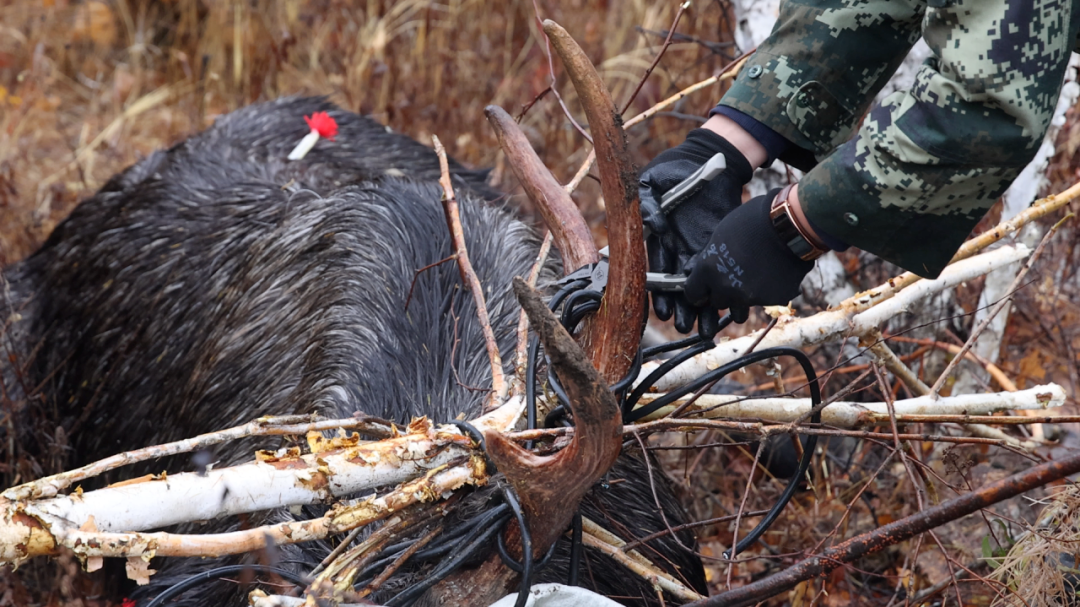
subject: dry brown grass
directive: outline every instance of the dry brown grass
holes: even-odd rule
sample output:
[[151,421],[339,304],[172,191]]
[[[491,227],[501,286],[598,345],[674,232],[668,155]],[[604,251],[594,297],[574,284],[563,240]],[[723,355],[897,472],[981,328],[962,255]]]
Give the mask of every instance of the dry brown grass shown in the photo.
[[[366,114],[429,145],[432,134],[438,134],[452,155],[470,165],[495,168],[495,181],[508,179],[481,108],[497,103],[515,114],[549,84],[548,64],[532,1],[431,0],[110,0],[13,0],[0,7],[0,262],[12,262],[30,253],[75,204],[122,168],[211,124],[214,117],[253,102],[294,94],[325,94],[343,107]],[[598,1],[539,1],[541,15],[563,23],[596,61],[618,101],[626,100],[663,41],[634,29],[667,30],[678,4],[645,0]],[[537,149],[560,178],[567,181],[587,150],[550,95],[529,111],[522,123]],[[676,42],[629,112],[640,111],[662,96],[710,75],[728,61],[699,44]],[[702,2],[682,19],[679,32],[712,41],[730,38],[720,2]],[[632,133],[642,161],[673,142],[693,124],[664,116]],[[694,94],[675,111],[701,115],[718,99],[719,89]],[[583,208],[594,211],[598,188],[590,183],[580,195]],[[559,87],[572,111],[577,112],[571,88],[561,78]]]

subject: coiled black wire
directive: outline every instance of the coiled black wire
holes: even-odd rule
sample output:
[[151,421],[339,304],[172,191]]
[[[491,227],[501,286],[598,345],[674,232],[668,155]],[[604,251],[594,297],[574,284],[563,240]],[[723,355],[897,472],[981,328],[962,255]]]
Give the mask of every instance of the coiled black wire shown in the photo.
[[243,564],[222,566],[194,575],[168,588],[148,603],[145,607],[161,607],[168,601],[177,597],[191,589],[199,585],[220,577],[250,571],[255,571],[261,573],[272,573],[301,587],[307,586],[311,580],[285,569],[271,566],[254,564]]
[[[793,357],[803,370],[811,393],[811,403],[815,410],[810,422],[820,423],[820,411],[816,410],[821,402],[820,384],[809,358],[800,350],[784,347],[772,348],[750,353],[716,369],[640,408],[635,408],[643,395],[666,374],[687,360],[714,347],[713,335],[700,334],[672,342],[639,350],[629,374],[610,388],[620,400],[624,423],[632,423],[744,367],[767,359],[785,356]],[[805,438],[797,473],[791,478],[778,500],[757,526],[730,551],[724,557],[732,559],[759,539],[774,522],[793,496],[810,465],[818,436],[812,435]],[[601,294],[594,291],[572,291],[582,280],[561,289],[549,304],[553,311],[565,301],[560,318],[565,328],[572,332],[583,318],[598,308]],[[529,429],[536,428],[536,411],[535,366],[538,360],[539,342],[533,342],[528,360],[526,397]],[[560,423],[568,424],[569,402],[554,373],[549,372],[549,385],[560,403],[545,418],[545,428]],[[682,350],[662,363],[627,394],[625,393],[639,376],[642,363],[658,356],[678,350]],[[572,557],[569,585],[576,585],[576,565]],[[725,315],[719,321],[719,331],[732,323],[731,315]],[[572,542],[572,551],[581,552],[580,539]],[[574,521],[580,523],[579,514]]]

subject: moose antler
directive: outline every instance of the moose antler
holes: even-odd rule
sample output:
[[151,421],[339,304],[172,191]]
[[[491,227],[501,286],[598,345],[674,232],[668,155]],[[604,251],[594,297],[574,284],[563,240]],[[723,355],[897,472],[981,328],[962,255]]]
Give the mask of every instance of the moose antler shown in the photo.
[[614,463],[621,448],[622,425],[618,405],[608,387],[580,347],[541,300],[539,294],[519,278],[514,278],[514,291],[549,357],[552,370],[556,373],[568,396],[576,429],[569,445],[553,456],[539,456],[516,445],[499,432],[489,430],[485,435],[488,453],[519,495],[537,556],[547,549],[567,527],[579,501]]
[[[610,254],[609,284],[620,286],[606,292],[596,319],[587,325],[581,339],[593,363],[608,383],[620,380],[630,368],[645,321],[643,310],[645,305],[643,232],[637,194],[637,172],[631,161],[622,122],[598,74],[586,55],[563,28],[549,20],[544,22],[544,29],[564,64],[585,111],[593,137],[607,213]],[[485,111],[511,166],[530,200],[536,205],[552,233],[568,272],[598,259],[589,229],[570,197],[543,165],[514,121],[500,108],[490,105]]]
[[643,244],[643,229],[638,197],[638,173],[631,160],[622,121],[598,73],[584,52],[563,28],[553,21],[545,19],[543,27],[574,86],[587,117],[596,153],[602,192],[606,204],[610,265],[608,283],[618,287],[607,290],[596,320],[583,339],[595,365],[607,382],[615,383],[628,372],[639,344],[645,321],[645,260]]
[[485,108],[485,114],[494,131],[511,167],[528,197],[535,205],[551,230],[555,245],[561,253],[565,270],[568,274],[578,268],[598,261],[599,256],[588,226],[569,194],[542,163],[518,125],[508,113],[500,107],[492,105]]
[[[535,559],[545,552],[566,529],[580,501],[589,490],[614,463],[620,452],[622,438],[622,425],[618,406],[608,387],[583,351],[543,302],[538,292],[516,277],[513,286],[519,300],[550,359],[551,369],[557,374],[568,396],[576,429],[568,446],[552,456],[539,456],[518,446],[500,432],[490,429],[484,429],[487,452],[518,494],[532,542],[532,554]],[[501,563],[500,556],[494,555],[475,569],[450,576],[431,590],[434,604],[457,604],[480,605],[492,603],[512,588],[517,575]],[[511,546],[521,537],[508,535]]]

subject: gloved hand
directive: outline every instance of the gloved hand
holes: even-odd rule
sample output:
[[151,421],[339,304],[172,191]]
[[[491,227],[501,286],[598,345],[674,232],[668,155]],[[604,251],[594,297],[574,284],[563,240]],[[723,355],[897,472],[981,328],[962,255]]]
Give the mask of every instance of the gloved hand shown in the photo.
[[747,321],[750,305],[783,305],[798,295],[801,282],[814,266],[814,261],[805,261],[796,256],[775,231],[769,218],[771,205],[779,189],[750,200],[732,212],[717,226],[707,246],[690,260],[684,269],[689,275],[683,292],[689,303],[711,309],[728,309],[734,321],[740,323]]
[[[743,186],[752,179],[753,169],[742,153],[722,137],[707,129],[695,129],[690,132],[683,143],[658,155],[641,173],[639,188],[643,221],[651,230],[647,243],[650,271],[673,274],[682,273],[683,265],[706,245],[712,232],[724,217],[741,204]],[[711,182],[707,182],[666,216],[660,212],[660,202],[663,194],[689,176],[717,153],[724,153],[728,167]],[[684,333],[690,332],[699,311],[678,294],[653,294],[653,306],[658,318],[666,321],[674,312],[676,329]],[[714,310],[709,310],[699,320],[703,333],[715,335],[718,317]]]

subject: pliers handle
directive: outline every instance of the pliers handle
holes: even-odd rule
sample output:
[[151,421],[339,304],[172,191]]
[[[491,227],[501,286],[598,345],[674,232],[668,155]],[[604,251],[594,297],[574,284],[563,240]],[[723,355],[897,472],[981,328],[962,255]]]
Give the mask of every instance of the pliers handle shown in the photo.
[[[697,170],[663,195],[661,199],[660,210],[666,215],[697,191],[704,183],[712,180],[726,169],[726,158],[721,152],[711,158]],[[609,248],[605,247],[599,250],[600,258],[598,262],[579,268],[555,283],[559,286],[564,286],[578,280],[590,280],[587,289],[601,291],[607,286]],[[682,292],[686,279],[686,275],[646,272],[646,289],[650,291],[663,292]],[[645,236],[649,235],[647,226]]]

